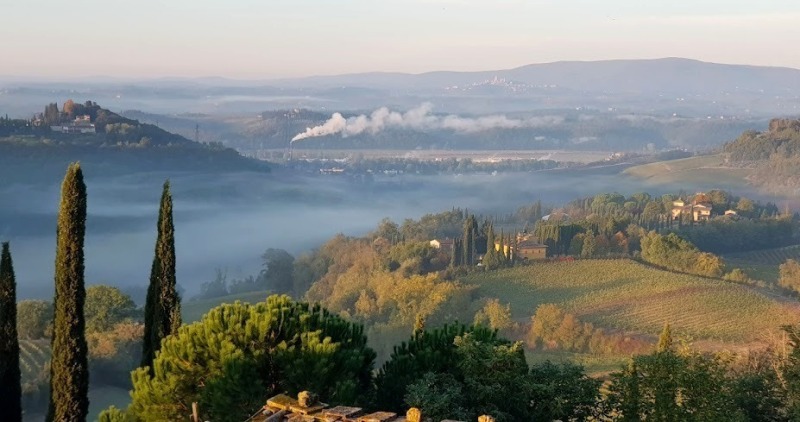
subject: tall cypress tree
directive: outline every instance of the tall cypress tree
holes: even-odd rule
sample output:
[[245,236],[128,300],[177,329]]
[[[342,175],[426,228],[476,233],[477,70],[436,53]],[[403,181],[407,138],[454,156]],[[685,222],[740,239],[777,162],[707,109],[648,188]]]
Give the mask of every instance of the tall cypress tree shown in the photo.
[[47,417],[47,421],[70,422],[86,421],[89,403],[88,396],[89,375],[85,331],[84,306],[85,298],[84,275],[84,244],[87,198],[83,176],[79,163],[73,163],[68,168],[61,188],[61,200],[57,226],[57,245],[55,267],[55,289],[51,368],[51,385],[50,404]]
[[8,242],[3,242],[0,257],[0,409],[6,421],[13,422],[22,421],[21,400],[21,384],[19,346],[16,324],[17,319],[16,306],[16,284],[12,261]]
[[142,366],[150,366],[152,371],[152,362],[163,338],[177,331],[181,324],[181,316],[180,301],[176,287],[176,264],[174,238],[174,228],[172,212],[172,199],[168,180],[163,185],[157,228],[157,237],[145,309],[145,325]]

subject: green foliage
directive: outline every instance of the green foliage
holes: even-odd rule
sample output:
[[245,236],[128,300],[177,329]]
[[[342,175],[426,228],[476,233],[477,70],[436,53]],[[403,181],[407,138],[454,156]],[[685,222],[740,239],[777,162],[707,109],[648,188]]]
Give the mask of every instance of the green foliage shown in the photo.
[[22,416],[21,397],[20,344],[17,329],[16,283],[9,243],[3,242],[1,246],[0,259],[0,407],[5,421],[21,421]]
[[404,400],[409,406],[424,410],[424,418],[431,420],[469,420],[469,412],[461,383],[452,375],[448,373],[439,373],[427,372],[418,380],[408,385]]
[[699,421],[719,420],[734,421],[746,420],[740,410],[736,408],[733,396],[733,381],[728,375],[726,363],[713,356],[698,354],[679,354],[669,347],[649,355],[635,356],[633,362],[625,371],[612,374],[612,380],[609,390],[608,404],[615,414],[620,415],[620,420]]
[[714,219],[701,225],[687,226],[678,231],[679,235],[695,245],[701,250],[717,254],[722,253],[731,253],[772,248],[789,245],[795,241],[794,235],[796,224],[791,218],[785,217],[778,218],[752,219]]
[[102,411],[98,416],[98,422],[132,422],[134,419],[129,416],[125,411],[119,409],[114,406],[112,406],[107,409]]
[[709,253],[701,252],[692,244],[673,233],[663,236],[653,231],[641,239],[641,255],[642,259],[652,264],[676,271],[711,277],[721,277],[724,271],[724,264],[719,257]]
[[227,421],[241,421],[262,405],[265,397],[281,392],[297,393],[302,390],[315,391],[326,403],[341,404],[364,403],[371,395],[371,374],[375,353],[367,347],[362,327],[345,321],[316,306],[292,302],[287,296],[271,296],[264,302],[252,305],[238,303],[222,305],[210,311],[199,322],[184,326],[176,333],[167,337],[160,352],[154,361],[154,377],[144,367],[132,373],[133,384],[131,412],[139,420],[178,420],[184,417],[192,402],[198,402],[204,420]]
[[51,399],[47,417],[47,421],[85,421],[88,411],[88,349],[85,336],[84,306],[86,294],[84,286],[84,254],[83,250],[86,222],[86,190],[80,165],[74,162],[68,169],[62,185],[57,230],[54,313],[51,373]]
[[587,376],[581,366],[570,363],[557,364],[547,361],[540,364],[533,365],[530,370],[531,394],[531,420],[552,421],[556,420],[567,421],[579,421],[588,420],[597,413],[600,400],[600,386],[602,381]]
[[261,258],[263,263],[264,268],[260,276],[264,280],[263,283],[265,289],[278,294],[291,294],[293,291],[293,271],[294,257],[285,250],[270,248],[265,251]]
[[161,339],[177,331],[181,324],[180,298],[176,289],[176,269],[174,228],[172,212],[172,197],[170,191],[169,181],[165,181],[162,192],[157,227],[157,237],[145,307],[144,327],[144,336],[142,366],[152,367],[152,362],[161,345]]
[[[482,328],[459,326],[446,326],[441,329],[416,335],[408,342],[396,347],[391,359],[381,369],[376,380],[379,406],[399,411],[410,405],[420,406],[423,414],[428,414],[475,419],[481,414],[491,414],[501,421],[516,420],[525,420],[527,412],[527,367],[520,343],[511,344],[496,337],[493,332]],[[432,397],[428,394],[442,392],[442,396]],[[404,397],[410,400],[404,403]],[[445,415],[448,410],[453,413]]]
[[111,329],[117,324],[123,321],[134,317],[136,308],[135,304],[131,298],[115,287],[103,285],[95,285],[86,288],[85,316],[87,333],[107,331]]
[[377,406],[383,408],[398,411],[402,411],[407,405],[403,402],[408,386],[422,379],[425,374],[430,373],[436,374],[450,373],[455,370],[456,354],[455,338],[471,332],[480,341],[504,345],[506,341],[499,339],[495,332],[485,327],[475,326],[466,326],[459,324],[449,324],[437,329],[417,333],[407,341],[395,346],[390,358],[381,368],[378,373],[375,381],[377,388]]
[[20,338],[34,340],[36,339],[49,338],[52,330],[53,314],[54,311],[52,303],[44,300],[24,300],[17,303],[17,330]]

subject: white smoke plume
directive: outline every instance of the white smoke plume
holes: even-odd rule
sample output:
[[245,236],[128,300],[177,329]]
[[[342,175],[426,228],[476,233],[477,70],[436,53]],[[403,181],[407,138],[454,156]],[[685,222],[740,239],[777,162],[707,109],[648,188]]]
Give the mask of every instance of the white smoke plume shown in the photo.
[[462,117],[455,115],[439,116],[432,114],[433,106],[429,103],[424,103],[419,106],[402,113],[390,110],[386,107],[382,107],[372,112],[369,116],[361,115],[345,119],[340,113],[334,113],[330,119],[321,125],[307,129],[293,138],[291,142],[316,137],[339,134],[345,137],[356,135],[366,132],[372,134],[391,128],[422,130],[432,130],[443,129],[466,133],[483,131],[493,129],[510,129],[554,125],[562,122],[563,118],[556,116],[535,117],[524,119],[515,119],[500,115],[483,116],[475,118]]

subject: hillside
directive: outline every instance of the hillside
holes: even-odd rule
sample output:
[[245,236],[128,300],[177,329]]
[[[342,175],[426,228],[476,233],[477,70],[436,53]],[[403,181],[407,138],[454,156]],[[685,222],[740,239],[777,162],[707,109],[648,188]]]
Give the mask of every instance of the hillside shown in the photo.
[[82,161],[97,176],[106,176],[155,171],[192,171],[201,170],[207,172],[245,170],[268,170],[263,163],[243,157],[239,153],[220,144],[201,144],[162,129],[158,126],[123,117],[94,103],[72,104],[68,101],[64,107],[65,111],[59,111],[56,104],[50,104],[45,108],[45,112],[30,119],[0,119],[0,181],[33,183],[56,180],[70,161]]
[[544,263],[472,275],[463,281],[479,286],[478,296],[498,298],[501,303],[510,303],[512,316],[519,321],[529,321],[538,306],[547,303],[557,304],[584,320],[605,328],[615,329],[656,337],[666,321],[672,325],[674,331],[691,337],[696,341],[721,342],[728,345],[758,342],[765,333],[777,331],[781,325],[800,321],[800,304],[776,297],[736,284],[658,270],[630,260],[586,260],[560,263]]
[[[763,334],[778,330],[780,325],[800,322],[800,304],[782,297],[737,284],[660,270],[629,260],[579,260],[572,262],[540,263],[488,272],[474,273],[461,280],[466,284],[478,287],[473,296],[477,298],[497,298],[501,303],[510,305],[513,319],[527,324],[539,305],[550,303],[556,304],[573,313],[583,321],[591,322],[600,327],[648,336],[656,336],[668,321],[675,331],[699,341],[732,345],[759,342]],[[206,312],[218,304],[237,301],[252,302],[263,300],[268,292],[254,292],[199,301],[188,301],[183,304],[184,319],[188,322],[197,320]]]
[[800,119],[772,119],[767,130],[762,132],[746,131],[741,136],[725,145],[724,151],[728,156],[731,163],[742,168],[753,168],[751,180],[754,184],[768,191],[781,194],[790,194],[800,192]]
[[740,189],[747,184],[747,179],[751,172],[748,168],[730,166],[726,162],[724,155],[705,155],[674,160],[660,161],[632,167],[625,170],[624,175],[644,180],[651,185],[666,185],[689,186],[700,188],[707,188]]

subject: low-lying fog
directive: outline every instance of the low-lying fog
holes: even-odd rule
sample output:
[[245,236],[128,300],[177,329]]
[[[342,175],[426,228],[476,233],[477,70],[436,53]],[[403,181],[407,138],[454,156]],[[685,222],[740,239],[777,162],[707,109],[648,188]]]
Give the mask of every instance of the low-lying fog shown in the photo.
[[[666,188],[647,187],[641,182],[618,175],[590,175],[579,173],[554,172],[490,175],[486,174],[429,176],[402,176],[377,178],[371,182],[356,182],[344,177],[323,177],[293,176],[279,171],[272,174],[241,173],[222,175],[196,174],[150,174],[107,179],[92,178],[91,169],[84,169],[87,178],[88,214],[85,257],[87,284],[111,284],[123,287],[146,287],[153,253],[158,205],[163,179],[171,178],[175,215],[178,281],[189,297],[198,292],[200,284],[213,279],[216,268],[227,269],[229,279],[257,273],[260,267],[260,255],[268,248],[283,248],[296,255],[314,248],[336,234],[361,235],[373,229],[382,218],[389,217],[400,224],[405,219],[458,207],[489,215],[512,213],[518,206],[541,200],[547,204],[560,204],[582,195],[613,191],[629,194],[640,191],[665,192]],[[58,180],[46,189],[21,186],[0,187],[0,240],[10,240],[20,298],[51,298],[53,293],[53,272],[56,214],[59,198]]]

